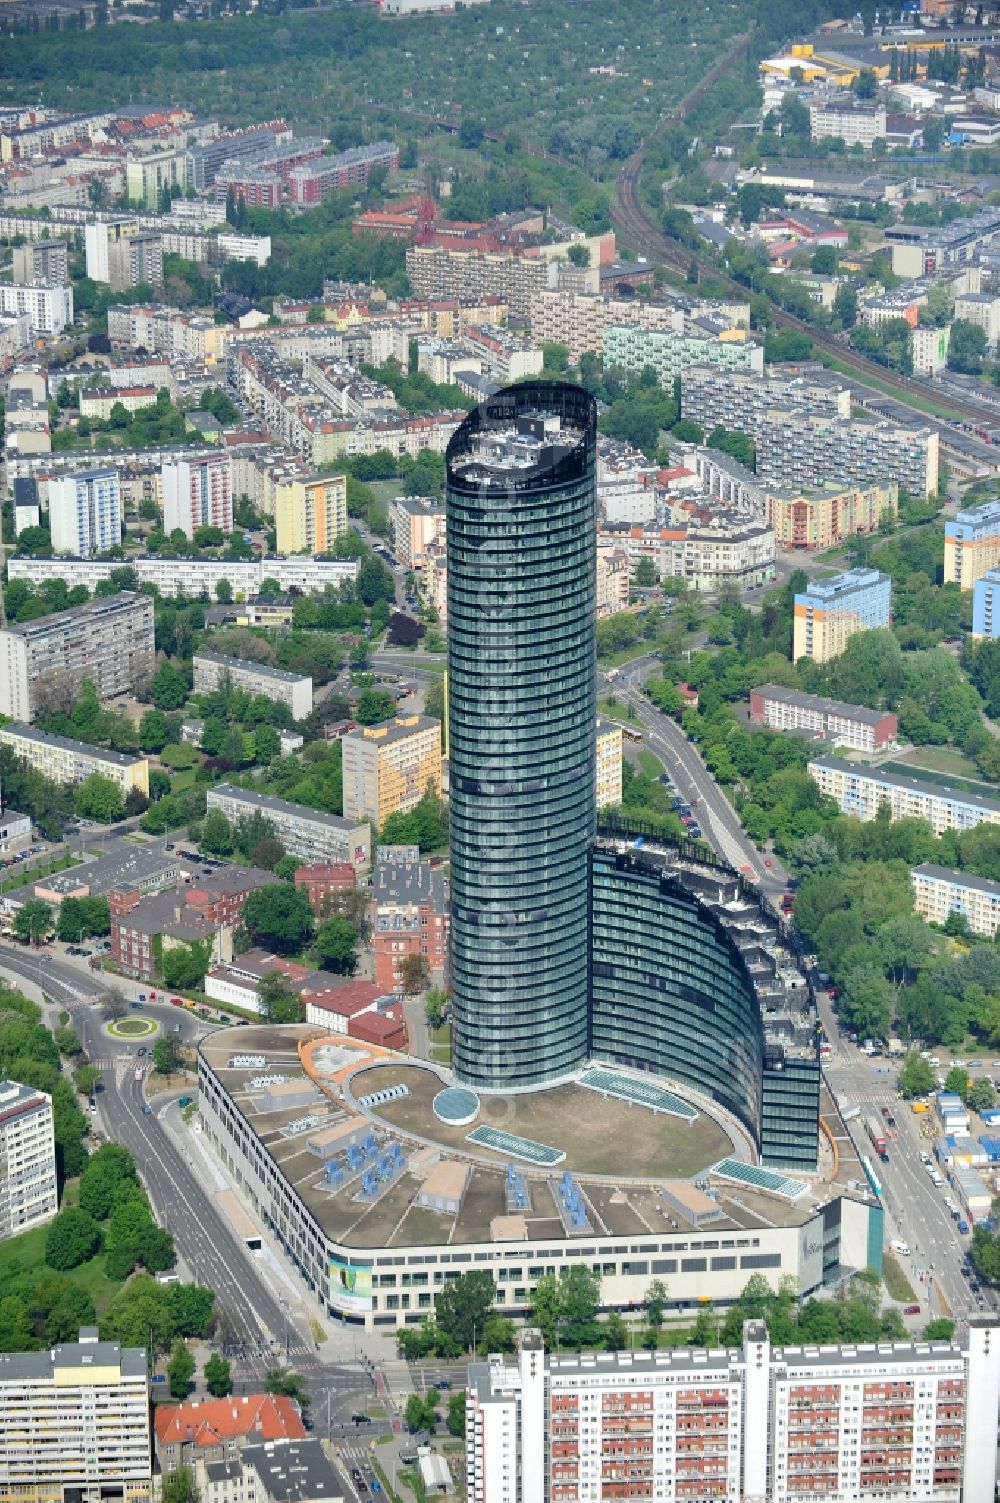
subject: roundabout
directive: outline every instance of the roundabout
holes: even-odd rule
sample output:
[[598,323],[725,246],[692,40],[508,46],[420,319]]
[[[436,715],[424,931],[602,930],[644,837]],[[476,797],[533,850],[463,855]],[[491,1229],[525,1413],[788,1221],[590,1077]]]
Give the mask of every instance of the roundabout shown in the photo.
[[105,1026],[107,1033],[113,1037],[130,1041],[149,1038],[158,1032],[160,1025],[153,1019],[142,1016],[126,1017],[109,1022]]

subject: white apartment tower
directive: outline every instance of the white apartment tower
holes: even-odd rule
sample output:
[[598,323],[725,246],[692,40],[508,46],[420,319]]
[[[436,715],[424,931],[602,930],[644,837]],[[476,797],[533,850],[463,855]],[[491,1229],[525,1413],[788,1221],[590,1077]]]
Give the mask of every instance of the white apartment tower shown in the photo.
[[741,1349],[546,1355],[539,1331],[524,1332],[516,1362],[497,1355],[470,1367],[467,1412],[467,1480],[470,1503],[593,1503],[627,1497],[666,1503],[711,1498],[727,1503],[861,1503],[870,1498],[920,1499],[948,1503],[993,1503],[1000,1380],[1000,1326],[992,1316],[971,1319],[965,1344],[891,1341],[845,1346],[772,1347],[764,1322],[745,1322]]
[[16,1235],[52,1218],[58,1207],[52,1102],[49,1096],[31,1087],[11,1081],[0,1081],[0,1240]]
[[112,469],[70,474],[50,481],[48,488],[49,518],[53,552],[83,559],[102,553],[121,542],[122,512],[118,474]]
[[149,1409],[146,1350],[122,1348],[116,1343],[99,1341],[97,1329],[83,1328],[79,1340],[46,1350],[0,1354],[0,1496],[21,1503],[97,1503],[114,1498],[123,1503],[145,1503],[152,1497]]
[[230,456],[221,450],[207,454],[193,455],[163,461],[161,472],[165,532],[181,529],[190,541],[198,528],[205,525],[214,526],[229,534],[233,529],[232,468]]

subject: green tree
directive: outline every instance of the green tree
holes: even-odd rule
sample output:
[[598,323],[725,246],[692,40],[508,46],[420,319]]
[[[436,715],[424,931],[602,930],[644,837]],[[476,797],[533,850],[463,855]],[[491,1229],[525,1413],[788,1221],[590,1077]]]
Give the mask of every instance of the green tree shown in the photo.
[[187,679],[183,672],[165,660],[159,668],[151,683],[149,692],[152,703],[158,709],[166,711],[180,709],[186,702],[188,695]]
[[60,1211],[48,1226],[45,1241],[45,1262],[53,1269],[65,1271],[76,1267],[92,1258],[100,1248],[101,1242],[100,1228],[91,1216],[81,1209],[70,1207]]
[[168,986],[182,990],[188,990],[200,987],[211,963],[211,939],[173,944],[162,950],[161,971],[165,982]]
[[293,953],[304,948],[313,935],[313,913],[305,891],[285,883],[254,889],[243,904],[242,925],[255,943],[281,954]]
[[167,1369],[168,1386],[171,1396],[181,1401],[187,1397],[196,1366],[195,1360],[184,1341],[176,1340]]
[[934,1073],[928,1062],[915,1052],[911,1052],[906,1056],[899,1074],[899,1088],[906,1099],[925,1096],[934,1088]]
[[137,1184],[136,1168],[132,1155],[118,1143],[108,1142],[100,1146],[89,1158],[80,1179],[79,1192],[79,1207],[97,1220],[105,1220],[110,1213],[116,1189],[125,1184]]
[[439,988],[432,988],[427,994],[425,1000],[425,1015],[429,1028],[440,1028],[443,1024],[448,998],[446,992]]
[[654,562],[649,556],[643,556],[637,564],[634,575],[634,582],[638,588],[650,588],[656,585],[658,581],[657,569]]
[[925,1327],[923,1333],[923,1339],[929,1341],[952,1341],[955,1330],[955,1322],[947,1317],[939,1317],[930,1321]]
[[214,1324],[214,1306],[215,1296],[212,1290],[193,1284],[176,1284],[169,1288],[169,1309],[173,1329],[176,1334],[191,1337],[206,1337],[211,1335]]
[[558,1313],[560,1338],[564,1344],[578,1349],[593,1346],[598,1339],[599,1329],[596,1317],[600,1299],[600,1278],[587,1266],[581,1264],[560,1270]]
[[25,943],[40,944],[52,930],[53,920],[52,907],[47,903],[37,899],[29,899],[17,910],[14,920],[14,931],[17,938]]
[[258,1003],[262,1017],[269,1022],[277,1024],[303,1022],[305,1017],[305,1005],[298,993],[292,988],[283,974],[275,969],[261,979],[257,989]]
[[980,1113],[991,1110],[996,1104],[996,1094],[993,1084],[988,1078],[980,1077],[972,1082],[968,1094],[968,1104],[975,1112]]
[[311,1397],[300,1376],[290,1369],[277,1368],[265,1372],[264,1386],[265,1390],[269,1394],[291,1398],[303,1408],[307,1408],[311,1402]]
[[231,1393],[233,1388],[230,1363],[222,1358],[220,1354],[214,1353],[205,1362],[203,1373],[206,1387],[213,1397],[222,1398]]
[[947,359],[948,366],[957,372],[975,375],[982,373],[987,348],[985,330],[965,319],[956,319],[952,324]]
[[166,715],[160,710],[155,709],[145,711],[139,724],[139,744],[142,750],[151,753],[159,753],[171,739],[171,727]]
[[448,1401],[446,1422],[448,1431],[451,1435],[464,1438],[466,1426],[466,1394],[464,1390],[450,1395]]
[[464,1350],[473,1349],[475,1342],[475,1332],[482,1333],[488,1315],[495,1301],[497,1287],[492,1275],[485,1270],[471,1270],[455,1279],[449,1280],[440,1291],[435,1302],[435,1317],[438,1327]]
[[173,1035],[164,1035],[157,1039],[153,1046],[152,1057],[155,1069],[162,1074],[169,1076],[176,1072],[182,1065],[182,1058],[179,1046],[176,1039]]
[[[170,1472],[164,1477],[160,1495],[161,1503],[201,1503],[202,1495],[196,1483],[195,1476],[187,1466],[182,1466]],[[172,20],[173,14],[174,0],[160,0],[160,19]],[[164,15],[164,9],[170,14]]]
[[959,1095],[964,1103],[968,1100],[970,1088],[970,1077],[966,1069],[958,1067],[952,1067],[948,1072],[945,1078],[945,1090]]
[[409,1394],[404,1413],[404,1419],[409,1432],[414,1433],[424,1430],[434,1431],[438,1420],[437,1407],[439,1396],[436,1390],[432,1389],[425,1395]]
[[602,1337],[604,1349],[612,1352],[623,1351],[628,1347],[628,1331],[622,1316],[616,1311],[611,1311],[602,1326]]
[[232,827],[226,815],[220,809],[212,808],[207,811],[202,827],[199,848],[206,854],[223,857],[230,856],[234,849],[234,839]]
[[111,778],[96,772],[88,775],[77,788],[74,795],[74,808],[78,817],[110,824],[120,819],[124,813],[124,802],[120,786]]
[[357,960],[358,934],[349,920],[339,915],[334,915],[323,923],[316,932],[313,947],[318,961],[324,967],[343,974],[353,974]]

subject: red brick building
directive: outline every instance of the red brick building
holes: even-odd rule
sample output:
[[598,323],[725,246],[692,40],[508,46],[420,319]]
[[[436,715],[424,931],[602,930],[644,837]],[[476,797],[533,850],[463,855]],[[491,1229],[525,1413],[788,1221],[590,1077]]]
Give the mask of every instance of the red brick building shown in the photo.
[[376,985],[388,991],[402,991],[401,963],[408,956],[422,956],[426,958],[430,979],[442,980],[447,959],[449,925],[443,872],[420,860],[416,847],[383,847],[379,849],[373,876],[372,931]]
[[354,866],[348,863],[319,863],[297,867],[294,877],[294,886],[304,890],[314,911],[318,914],[326,913],[330,898],[336,893],[354,888],[356,884],[356,872]]
[[116,888],[108,895],[111,918],[111,954],[121,971],[151,981],[159,977],[163,949],[175,944],[211,940],[215,960],[231,959],[233,930],[238,924],[246,898],[256,889],[280,881],[270,873],[256,868],[240,869],[235,867],[222,870],[187,887],[143,897],[137,888]]

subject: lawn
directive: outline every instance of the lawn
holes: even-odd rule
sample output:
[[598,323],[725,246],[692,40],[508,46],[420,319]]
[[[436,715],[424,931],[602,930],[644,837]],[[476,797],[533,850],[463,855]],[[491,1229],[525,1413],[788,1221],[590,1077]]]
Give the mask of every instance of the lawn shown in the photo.
[[430,1056],[434,1062],[450,1066],[451,1060],[451,1023],[445,1023],[441,1028],[429,1028],[429,1034],[431,1047]]
[[901,1266],[892,1254],[886,1253],[883,1260],[883,1278],[887,1292],[892,1299],[902,1303],[916,1302],[916,1296]]
[[[37,1274],[44,1269],[46,1226],[34,1228],[16,1237],[0,1242],[0,1293],[4,1290],[9,1280],[23,1273]],[[99,1316],[122,1285],[110,1279],[105,1274],[105,1262],[103,1252],[79,1267],[68,1272],[65,1276],[89,1293]],[[67,1193],[64,1204],[71,1198]]]
[[196,780],[196,769],[186,769],[173,774],[171,781],[171,792],[175,794],[193,787]]
[[47,876],[78,864],[78,857],[65,855],[53,861],[32,866],[30,863],[24,863],[17,869],[13,869],[8,876],[5,872],[0,878],[0,890],[7,888],[14,888],[30,884],[40,880]]
[[658,757],[647,748],[642,747],[638,749],[637,758],[641,772],[651,778],[658,779],[664,771],[664,765]]
[[[923,770],[970,779],[975,782],[979,780],[980,776],[974,763],[959,752],[936,747],[921,747],[905,752],[898,758],[898,762],[907,764],[907,771],[912,772]],[[979,787],[986,789],[988,786],[979,781]],[[990,792],[996,791],[990,788]]]

